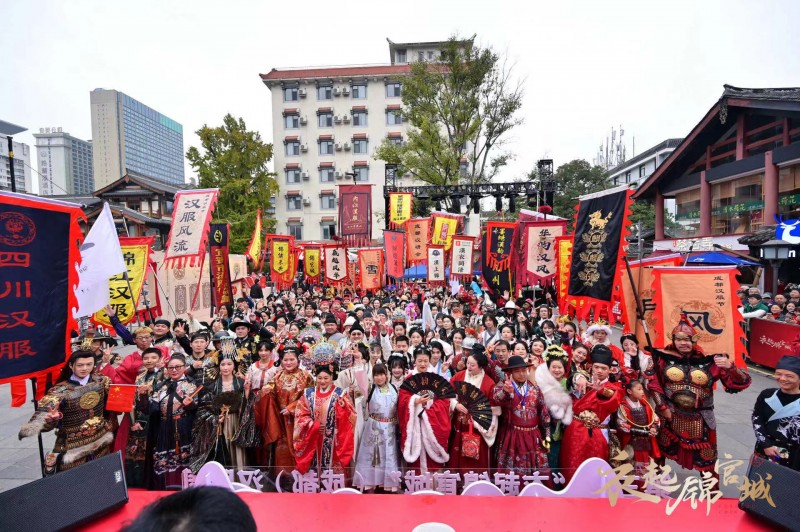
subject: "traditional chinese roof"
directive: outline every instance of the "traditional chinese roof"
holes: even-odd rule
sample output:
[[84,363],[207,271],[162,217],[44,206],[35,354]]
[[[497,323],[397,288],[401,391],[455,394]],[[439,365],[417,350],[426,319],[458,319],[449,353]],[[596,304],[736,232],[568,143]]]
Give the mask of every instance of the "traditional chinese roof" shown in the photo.
[[108,194],[121,195],[127,195],[121,192],[126,189],[126,185],[132,184],[137,185],[142,188],[158,194],[163,194],[170,198],[174,198],[174,195],[180,190],[186,189],[188,185],[181,186],[169,183],[128,170],[124,176],[104,187],[94,192],[93,195],[97,197],[103,197]]
[[775,238],[777,225],[767,225],[769,226],[764,226],[758,231],[743,236],[738,239],[738,243],[749,246],[759,246],[766,242]]

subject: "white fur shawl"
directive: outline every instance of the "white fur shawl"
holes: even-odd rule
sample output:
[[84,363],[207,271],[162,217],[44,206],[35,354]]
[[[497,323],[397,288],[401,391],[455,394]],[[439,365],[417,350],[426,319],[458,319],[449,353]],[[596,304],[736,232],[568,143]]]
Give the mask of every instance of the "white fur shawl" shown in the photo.
[[569,394],[563,389],[561,385],[551,374],[546,364],[540,364],[535,371],[535,379],[536,383],[542,392],[547,406],[551,414],[556,420],[560,420],[565,425],[570,425],[573,416],[572,405],[572,400]]

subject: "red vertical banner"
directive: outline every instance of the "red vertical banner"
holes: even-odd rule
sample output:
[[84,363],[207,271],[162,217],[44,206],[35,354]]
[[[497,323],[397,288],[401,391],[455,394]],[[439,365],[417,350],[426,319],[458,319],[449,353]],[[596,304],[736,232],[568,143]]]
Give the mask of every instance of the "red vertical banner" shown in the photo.
[[521,220],[515,264],[516,279],[518,286],[530,286],[540,281],[544,284],[548,284],[556,274],[557,263],[556,238],[566,235],[566,220]]
[[451,279],[460,281],[463,283],[469,281],[473,275],[473,253],[475,241],[473,237],[453,236],[450,266],[450,275]]
[[486,226],[485,239],[482,251],[482,274],[490,291],[499,297],[506,292],[513,298],[514,294],[512,267],[514,244],[518,227],[516,222],[489,221]]
[[371,204],[371,185],[339,185],[339,213],[340,237],[351,247],[368,245],[371,238],[372,215]]
[[556,237],[557,257],[556,282],[555,283],[560,314],[568,315],[575,315],[568,313],[570,305],[567,295],[569,286],[569,281],[572,246],[572,236]]
[[415,266],[426,262],[428,258],[427,248],[429,243],[430,226],[431,222],[430,218],[416,218],[407,222],[407,263],[411,266]]
[[220,223],[210,225],[210,235],[209,240],[210,260],[209,271],[211,279],[212,289],[212,304],[217,310],[223,305],[232,305],[234,302],[231,284],[229,257],[229,225]]
[[401,281],[404,275],[405,265],[405,233],[397,231],[390,231],[386,230],[384,233],[384,246],[386,266],[386,274],[397,281]]
[[384,285],[383,250],[378,247],[373,249],[363,249],[358,251],[359,288],[365,290],[376,290]]
[[345,246],[329,245],[323,248],[324,252],[325,283],[335,287],[341,287],[348,281],[347,252]]
[[427,274],[428,286],[442,286],[446,284],[446,260],[444,246],[440,245],[429,245],[427,251],[428,255]]

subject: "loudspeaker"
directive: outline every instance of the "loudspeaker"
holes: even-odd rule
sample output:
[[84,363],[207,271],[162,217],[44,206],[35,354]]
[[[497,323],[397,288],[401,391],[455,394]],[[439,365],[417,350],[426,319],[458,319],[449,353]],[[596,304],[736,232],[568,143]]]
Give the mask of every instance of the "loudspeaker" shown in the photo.
[[775,507],[763,496],[764,490],[755,497],[748,497],[739,503],[739,508],[751,514],[764,519],[775,525],[783,527],[789,530],[800,530],[800,507],[797,503],[798,486],[800,486],[800,472],[788,468],[757,455],[752,455],[747,475],[751,486],[769,487],[768,493]]
[[121,452],[116,452],[55,475],[43,478],[0,494],[0,530],[29,531],[40,531],[60,530],[78,526],[120,507],[128,502],[128,494]]

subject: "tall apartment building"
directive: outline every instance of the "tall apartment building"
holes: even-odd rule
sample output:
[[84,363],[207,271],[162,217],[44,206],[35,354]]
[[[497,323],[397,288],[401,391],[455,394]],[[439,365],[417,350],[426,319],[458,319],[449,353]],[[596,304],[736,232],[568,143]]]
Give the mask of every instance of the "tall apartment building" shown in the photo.
[[63,131],[61,127],[39,128],[39,133],[34,133],[39,173],[39,195],[46,196],[67,194],[72,195],[89,195],[95,190],[93,173],[92,142],[78,139]]
[[[260,77],[271,93],[275,169],[280,187],[275,206],[278,233],[294,235],[297,240],[326,240],[338,232],[337,185],[347,183],[372,184],[372,238],[381,238],[385,212],[383,189],[385,182],[385,162],[372,158],[376,149],[386,138],[401,144],[406,137],[407,127],[401,116],[402,79],[410,72],[410,63],[420,59],[437,60],[439,43],[394,43],[389,41],[391,65],[273,69]],[[398,186],[412,185],[398,178]]]
[[[32,173],[30,157],[30,147],[24,143],[13,141],[13,150],[16,191],[19,193],[33,193],[33,188]],[[11,163],[9,158],[7,137],[4,135],[0,135],[0,190],[11,191],[10,167]]]
[[116,90],[96,89],[90,92],[93,151],[93,170],[96,189],[102,188],[123,176],[128,169],[173,184],[183,184],[185,180],[184,169],[183,130],[182,125],[125,94]]

